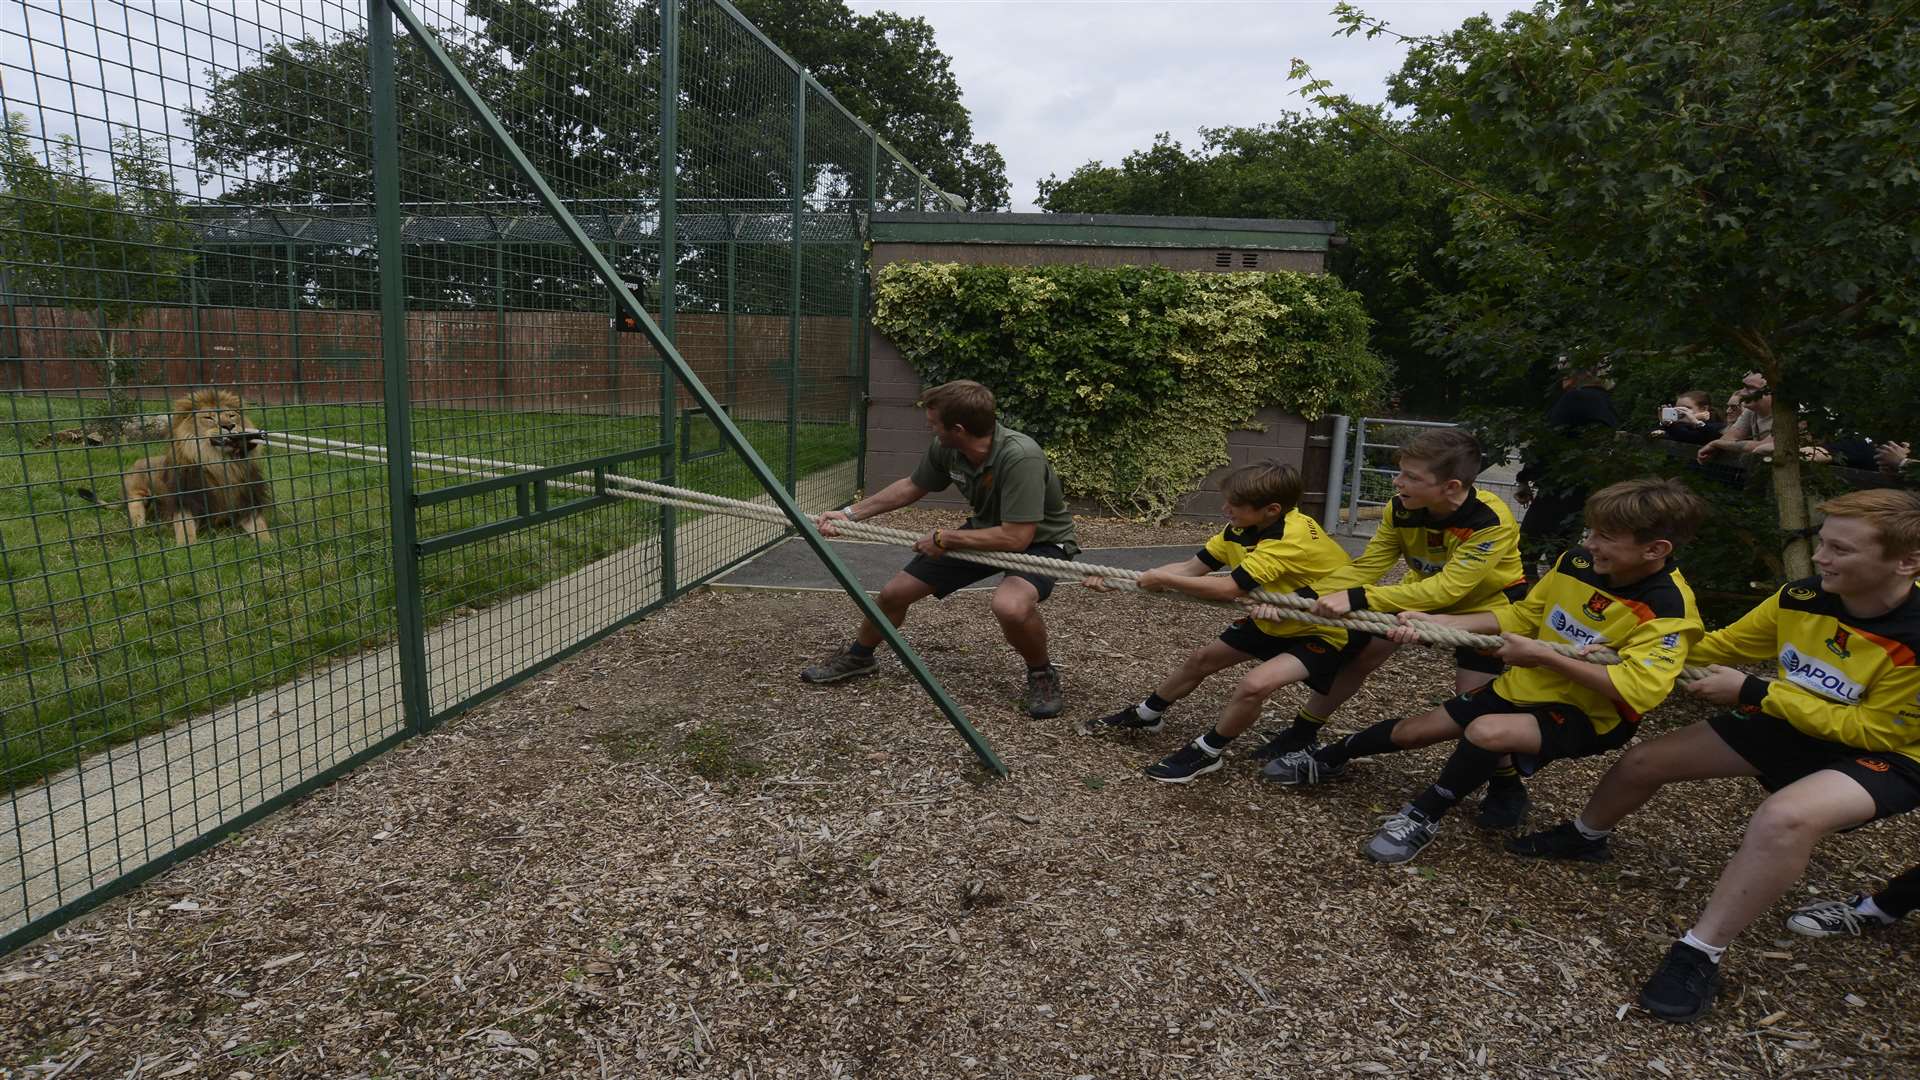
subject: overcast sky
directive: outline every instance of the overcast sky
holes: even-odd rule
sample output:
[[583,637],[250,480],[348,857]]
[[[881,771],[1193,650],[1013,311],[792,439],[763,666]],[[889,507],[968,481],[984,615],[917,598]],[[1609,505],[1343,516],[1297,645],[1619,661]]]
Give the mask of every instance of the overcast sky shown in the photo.
[[[1054,173],[1063,178],[1090,159],[1114,164],[1164,131],[1191,149],[1200,126],[1249,126],[1307,107],[1286,75],[1293,57],[1305,59],[1319,76],[1358,100],[1377,102],[1384,97],[1384,78],[1400,65],[1405,49],[1390,38],[1334,38],[1333,0],[847,0],[861,14],[883,9],[924,18],[934,27],[939,47],[950,56],[978,140],[996,143],[1007,160],[1013,211],[1035,211],[1036,182]],[[1475,0],[1359,0],[1358,6],[1403,33],[1422,34],[1449,30],[1474,13],[1491,12],[1497,17],[1528,4]]]

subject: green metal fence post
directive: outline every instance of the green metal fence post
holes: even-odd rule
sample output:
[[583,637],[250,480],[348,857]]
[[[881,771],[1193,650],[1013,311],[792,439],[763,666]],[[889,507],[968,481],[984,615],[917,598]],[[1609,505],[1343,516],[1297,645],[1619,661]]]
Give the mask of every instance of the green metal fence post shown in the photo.
[[207,361],[201,321],[203,302],[207,297],[203,281],[197,271],[198,258],[188,260],[186,270],[188,278],[188,298],[191,316],[193,348],[196,358],[194,367],[198,384],[204,385],[206,381],[206,367]]
[[508,356],[508,324],[506,314],[505,263],[505,242],[497,242],[494,246],[494,297],[496,312],[496,378],[501,410],[508,409],[510,402],[511,374]]
[[868,165],[865,196],[866,212],[857,242],[856,256],[859,280],[854,328],[855,342],[854,414],[856,426],[856,489],[865,492],[865,464],[870,381],[869,367],[871,330],[867,323],[870,316],[871,292],[871,220],[877,204],[879,156],[880,144],[877,134],[868,132]]
[[368,0],[376,207],[376,238],[380,291],[389,513],[392,542],[398,655],[404,715],[409,729],[423,731],[431,718],[426,677],[425,632],[412,491],[405,264],[394,66],[393,18],[385,0]]
[[[667,341],[677,345],[676,326],[677,296],[677,226],[678,118],[681,0],[662,0],[660,36],[660,191],[659,195],[661,240],[659,269],[660,329]],[[661,597],[663,601],[677,594],[677,513],[674,507],[660,506]],[[672,371],[663,356],[660,363],[660,402],[659,443],[670,448],[675,444],[679,396]],[[663,483],[675,484],[678,455],[670,450],[660,458],[659,474]]]
[[[376,11],[383,1],[427,53],[429,60],[532,189],[541,205],[563,231],[572,247],[593,264],[594,272],[616,293],[622,304],[714,422],[726,442],[861,611],[881,630],[883,637],[971,749],[982,765],[996,775],[1006,776],[1006,767],[928,670],[923,661],[880,610],[748,440],[715,399],[591,239],[433,35],[405,0],[368,0]],[[390,141],[386,150],[397,158],[397,150]]]
[[295,243],[289,242],[285,249],[285,270],[286,274],[289,318],[289,347],[291,355],[295,402],[304,403],[306,399],[303,360],[300,337],[300,305],[299,288],[296,282],[297,258]]
[[736,253],[735,231],[738,226],[731,213],[721,215],[726,232],[725,255],[725,401],[730,406],[738,400],[736,369]]
[[797,493],[798,465],[798,383],[800,363],[802,275],[802,216],[804,212],[803,196],[806,184],[806,109],[808,80],[804,69],[794,68],[793,155],[790,199],[791,237],[789,354],[787,394],[787,480],[789,491]]

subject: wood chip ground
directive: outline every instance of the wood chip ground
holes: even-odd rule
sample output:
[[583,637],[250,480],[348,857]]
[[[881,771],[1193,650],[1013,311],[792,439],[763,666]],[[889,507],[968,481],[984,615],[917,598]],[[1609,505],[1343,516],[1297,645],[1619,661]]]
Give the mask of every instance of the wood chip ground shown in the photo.
[[[1074,722],[1140,698],[1183,653],[1218,632],[1218,610],[1064,587],[1046,609],[1070,702],[1066,718],[1034,722],[1018,709],[1022,672],[978,593],[916,608],[908,635],[1014,772],[992,781],[893,659],[877,677],[829,687],[802,686],[794,672],[849,637],[850,604],[831,593],[701,592],[0,961],[0,1073],[10,1077],[1378,1077],[1920,1076],[1920,1020],[1909,1004],[1920,970],[1920,928],[1822,942],[1788,935],[1780,921],[1794,904],[1873,887],[1920,857],[1916,821],[1899,819],[1827,841],[1796,889],[1737,943],[1715,1013],[1691,1028],[1658,1023],[1629,1003],[1672,937],[1702,905],[1760,795],[1751,782],[1710,782],[1664,793],[1621,831],[1612,864],[1566,866],[1517,860],[1457,815],[1416,866],[1380,869],[1357,852],[1374,821],[1433,777],[1443,748],[1359,764],[1341,782],[1302,793],[1262,784],[1244,759],[1187,788],[1150,784],[1139,769],[1208,727],[1233,683],[1219,676],[1174,710],[1164,733],[1113,742],[1075,736]],[[1336,730],[1429,707],[1451,686],[1447,657],[1404,649],[1335,720]],[[1533,782],[1536,825],[1571,815],[1605,762],[1554,765]],[[1088,546],[1192,542],[1207,531],[1089,522]],[[1705,715],[1682,701],[1649,718],[1651,732]],[[1295,690],[1275,699],[1273,723],[1301,700]]]

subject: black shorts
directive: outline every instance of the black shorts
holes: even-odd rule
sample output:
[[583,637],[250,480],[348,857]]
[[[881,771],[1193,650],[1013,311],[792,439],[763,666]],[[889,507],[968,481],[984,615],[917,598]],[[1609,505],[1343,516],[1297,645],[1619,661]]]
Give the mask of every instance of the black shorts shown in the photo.
[[1920,764],[1900,753],[1866,751],[1806,734],[1785,720],[1764,713],[1744,714],[1730,712],[1716,715],[1708,721],[1713,731],[1760,773],[1758,780],[1771,793],[1814,773],[1831,769],[1857,781],[1875,801],[1875,820],[1920,808]]
[[[905,572],[933,588],[933,596],[942,599],[963,588],[1003,572],[1000,568],[962,559],[949,557],[931,558],[918,554],[903,568]],[[1044,574],[1004,570],[1009,576],[1023,579],[1035,586],[1039,601],[1045,601],[1054,589],[1057,580]],[[1053,559],[1066,560],[1072,557],[1059,545],[1048,543],[1036,543],[1024,549],[1024,554]]]
[[1622,720],[1603,733],[1596,730],[1591,719],[1578,707],[1563,703],[1521,704],[1508,701],[1493,691],[1490,684],[1450,699],[1443,707],[1451,720],[1463,728],[1479,717],[1496,714],[1525,714],[1534,716],[1539,726],[1541,747],[1536,753],[1513,755],[1516,768],[1524,775],[1530,775],[1551,761],[1597,755],[1621,748],[1634,737],[1636,725]]
[[1335,677],[1347,658],[1364,646],[1364,641],[1355,646],[1351,638],[1347,646],[1338,646],[1319,636],[1295,636],[1277,637],[1261,631],[1251,618],[1240,618],[1219,635],[1219,642],[1264,662],[1283,655],[1290,655],[1299,660],[1307,672],[1306,686],[1317,692],[1328,693]]

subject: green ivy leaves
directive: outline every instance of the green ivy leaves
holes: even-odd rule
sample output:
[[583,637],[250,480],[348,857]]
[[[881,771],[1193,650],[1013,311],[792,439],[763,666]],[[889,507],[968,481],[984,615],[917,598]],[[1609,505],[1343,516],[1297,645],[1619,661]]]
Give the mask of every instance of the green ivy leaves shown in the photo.
[[1252,426],[1255,410],[1272,404],[1313,419],[1326,412],[1361,409],[1384,382],[1384,366],[1368,347],[1369,321],[1359,297],[1330,276],[1289,273],[1183,273],[1155,267],[1021,267],[904,263],[885,267],[874,279],[874,322],[928,384],[969,377],[994,389],[1005,422],[1032,435],[1046,447],[1070,496],[1093,499],[1120,513],[1162,519],[1209,471],[1227,462],[1227,433]]

